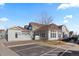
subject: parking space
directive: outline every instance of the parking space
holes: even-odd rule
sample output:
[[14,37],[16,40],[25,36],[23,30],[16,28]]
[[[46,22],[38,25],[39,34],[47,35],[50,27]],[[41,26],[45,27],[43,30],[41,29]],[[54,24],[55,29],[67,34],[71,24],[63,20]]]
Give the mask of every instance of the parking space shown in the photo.
[[72,51],[70,50],[68,51],[61,56],[79,56],[79,51]]
[[19,46],[11,48],[12,50],[17,51],[23,50],[26,49],[35,47],[40,46],[35,44],[31,44],[29,45]]
[[63,52],[65,50],[63,49],[57,48],[55,47],[43,46],[35,44],[31,44],[29,45],[20,46],[14,47],[10,47],[10,49],[14,51],[21,56],[55,56],[56,54],[56,56],[60,54],[60,52]]
[[47,48],[43,47],[45,48],[41,47],[34,47],[36,48],[22,50],[16,53],[19,53],[20,55],[29,56],[38,56],[50,50],[52,48],[49,48],[45,47]]
[[10,47],[10,49],[14,51],[21,56],[73,56],[77,55],[78,57],[79,53],[79,52],[72,51],[59,48],[46,46],[43,46],[35,44],[31,44],[29,45],[20,46],[14,47]]
[[61,55],[65,50],[60,48],[56,48],[56,49],[51,50],[41,55],[46,56],[61,56]]

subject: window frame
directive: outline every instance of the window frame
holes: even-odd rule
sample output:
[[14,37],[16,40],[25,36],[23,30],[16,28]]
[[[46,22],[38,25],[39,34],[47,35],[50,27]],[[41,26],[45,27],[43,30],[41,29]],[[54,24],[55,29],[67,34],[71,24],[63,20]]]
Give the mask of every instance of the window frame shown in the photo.
[[54,32],[51,32],[50,36],[52,37],[50,38],[56,38],[56,32],[52,31]]

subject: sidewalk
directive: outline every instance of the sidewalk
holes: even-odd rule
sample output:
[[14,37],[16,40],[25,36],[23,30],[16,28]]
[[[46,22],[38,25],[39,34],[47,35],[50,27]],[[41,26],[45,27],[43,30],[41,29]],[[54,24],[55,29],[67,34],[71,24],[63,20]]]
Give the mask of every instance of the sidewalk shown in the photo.
[[68,43],[66,44],[72,46],[68,49],[70,50],[79,51],[79,45],[74,43]]
[[42,45],[46,45],[47,46],[60,48],[65,49],[76,51],[79,51],[79,45],[72,43],[67,43],[64,45],[55,45],[49,44],[42,42],[37,42],[37,44]]
[[31,44],[35,44],[35,42],[33,40],[29,41],[31,40],[27,41],[18,41],[8,42],[4,42],[4,45],[9,47],[13,47],[18,46]]
[[0,56],[20,56],[14,52],[4,45],[2,41],[0,41]]

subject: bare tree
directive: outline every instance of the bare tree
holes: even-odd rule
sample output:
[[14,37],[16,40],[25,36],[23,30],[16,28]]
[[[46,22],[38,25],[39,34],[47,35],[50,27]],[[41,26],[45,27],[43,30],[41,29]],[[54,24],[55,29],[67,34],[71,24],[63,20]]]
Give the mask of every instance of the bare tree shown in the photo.
[[39,18],[39,23],[42,24],[46,25],[51,24],[53,20],[52,16],[50,16],[46,13],[42,13]]

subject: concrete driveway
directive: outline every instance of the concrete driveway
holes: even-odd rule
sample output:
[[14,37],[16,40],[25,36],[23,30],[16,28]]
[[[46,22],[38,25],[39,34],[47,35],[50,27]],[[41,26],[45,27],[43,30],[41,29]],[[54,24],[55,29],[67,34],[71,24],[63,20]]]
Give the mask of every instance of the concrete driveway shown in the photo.
[[55,47],[44,46],[36,44],[31,44],[29,45],[20,46],[14,47],[10,47],[10,49],[14,51],[21,56],[79,56],[79,51],[72,51],[67,49],[63,49]]
[[74,44],[68,43],[65,45],[56,46],[52,45],[45,44],[44,42],[42,43],[38,42],[40,43],[32,41],[25,41],[23,42],[15,42],[5,43],[5,44],[1,42],[0,43],[0,56],[79,56],[79,48],[78,44],[77,46]]

